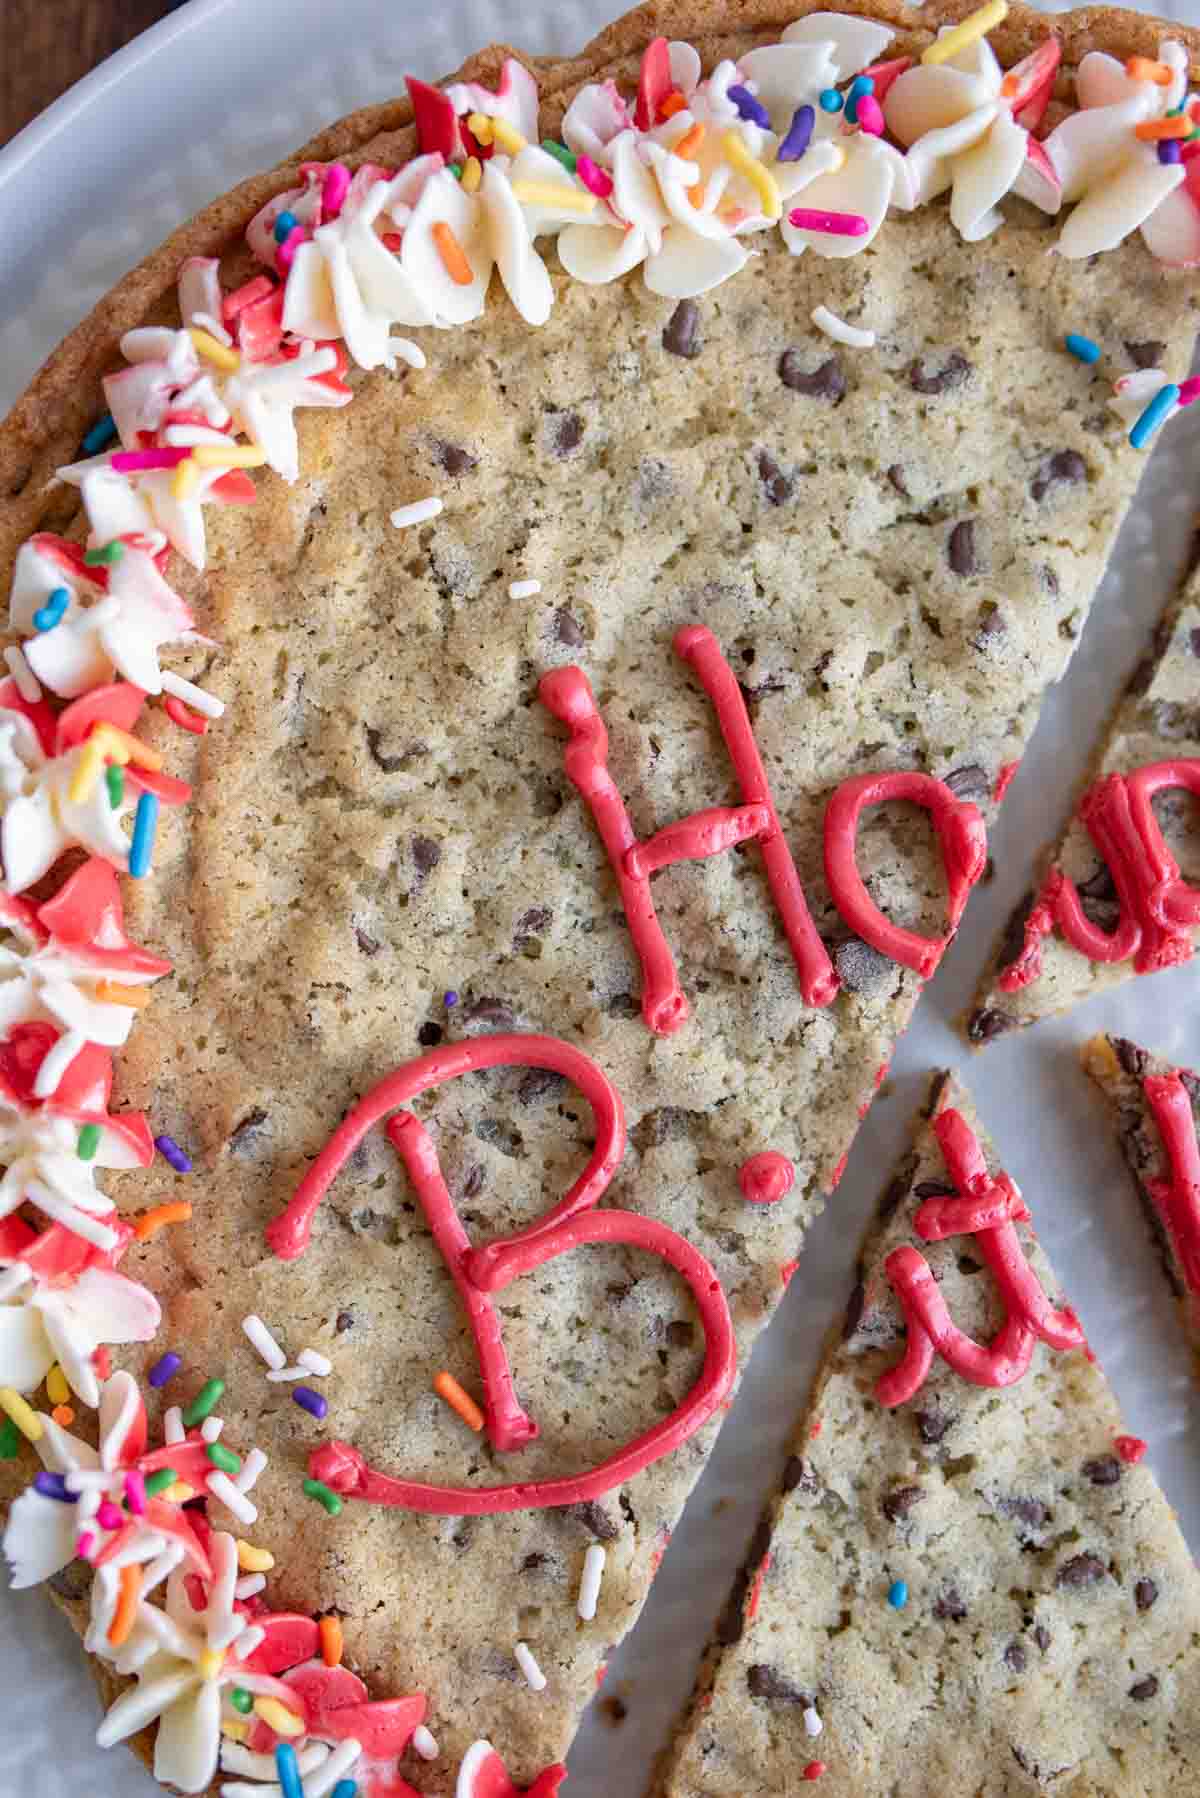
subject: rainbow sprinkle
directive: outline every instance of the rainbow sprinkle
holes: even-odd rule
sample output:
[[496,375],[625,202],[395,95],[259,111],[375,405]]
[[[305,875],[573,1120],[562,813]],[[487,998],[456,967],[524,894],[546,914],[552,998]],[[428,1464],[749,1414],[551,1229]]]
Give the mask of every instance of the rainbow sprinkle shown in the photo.
[[804,155],[810,144],[815,124],[815,110],[810,104],[797,107],[788,130],[778,148],[776,160],[780,162],[797,161]]
[[86,550],[82,561],[88,566],[113,566],[122,559],[125,546],[115,539],[104,545]]
[[1129,443],[1136,449],[1142,448],[1162,423],[1180,397],[1180,387],[1169,382],[1159,390],[1135,422],[1129,433]]
[[835,212],[828,212],[805,208],[795,208],[788,213],[788,220],[795,228],[832,234],[857,237],[866,235],[870,228],[868,220],[860,215]]
[[149,1370],[148,1380],[151,1387],[157,1389],[162,1387],[177,1374],[182,1366],[182,1359],[177,1353],[169,1351],[160,1357]]
[[193,1161],[180,1147],[171,1136],[164,1134],[154,1138],[155,1147],[158,1152],[177,1173],[185,1174],[193,1172]]
[[117,808],[123,803],[125,778],[123,768],[118,764],[112,764],[105,770],[105,778],[110,804],[113,809]]
[[853,80],[845,98],[845,119],[850,124],[858,123],[858,114],[859,102],[864,98],[874,94],[874,79],[868,76],[860,75]]
[[823,111],[831,114],[835,114],[841,111],[845,103],[843,97],[839,91],[831,88],[822,91],[818,97],[818,103]]
[[0,1429],[0,1460],[10,1460],[16,1458],[20,1449],[21,1435],[16,1425],[11,1418],[6,1418]]
[[1083,363],[1089,365],[1096,363],[1100,359],[1101,353],[1100,346],[1090,339],[1077,333],[1068,333],[1064,339],[1065,347],[1070,354]]
[[302,1486],[303,1493],[319,1502],[330,1517],[338,1516],[344,1508],[343,1500],[323,1482],[313,1479],[304,1479]]
[[206,1419],[212,1412],[225,1390],[225,1382],[219,1378],[214,1377],[207,1380],[196,1397],[183,1413],[182,1421],[187,1428],[194,1427]]
[[86,457],[101,453],[118,435],[117,428],[111,414],[106,412],[91,428],[82,440],[81,449]]
[[131,878],[142,879],[150,872],[157,829],[160,801],[156,794],[144,791],[139,798],[134,823],[134,828],[129,850],[128,871]]
[[39,632],[49,631],[59,624],[67,611],[71,597],[69,590],[61,586],[52,590],[43,606],[33,613],[33,622],[35,629]]
[[175,1481],[175,1475],[173,1469],[166,1467],[149,1474],[145,1479],[145,1490],[148,1497],[154,1497],[166,1491]]
[[328,1411],[328,1401],[313,1389],[304,1385],[298,1385],[293,1388],[292,1397],[295,1403],[319,1421],[324,1419]]
[[93,1159],[99,1148],[101,1137],[100,1125],[90,1123],[80,1127],[77,1139],[77,1156],[80,1160],[89,1161]]
[[277,1778],[282,1792],[282,1798],[305,1798],[295,1750],[287,1742],[280,1742],[275,1748],[275,1757]]
[[219,1470],[232,1476],[241,1471],[241,1458],[233,1451],[226,1447],[217,1440],[208,1443],[206,1453],[208,1460]]
[[899,1611],[907,1606],[909,1595],[909,1590],[906,1582],[902,1580],[897,1580],[890,1586],[887,1596],[887,1601],[891,1607]]

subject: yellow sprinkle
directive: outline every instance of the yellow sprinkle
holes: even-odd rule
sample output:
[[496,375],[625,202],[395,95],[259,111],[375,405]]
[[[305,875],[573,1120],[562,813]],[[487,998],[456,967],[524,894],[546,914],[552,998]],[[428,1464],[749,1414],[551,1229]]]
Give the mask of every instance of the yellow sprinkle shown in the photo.
[[224,1652],[208,1648],[197,1657],[197,1668],[203,1680],[214,1680],[218,1678],[224,1664]]
[[596,208],[597,197],[581,189],[556,184],[525,181],[518,181],[511,184],[514,195],[521,203],[589,213]]
[[104,765],[104,751],[102,743],[97,741],[98,733],[94,733],[85,743],[74,771],[68,790],[68,798],[71,804],[77,805],[87,803],[103,771]]
[[11,1419],[24,1436],[31,1442],[36,1442],[41,1439],[44,1433],[44,1426],[40,1418],[23,1397],[12,1388],[0,1386],[0,1407]]
[[240,356],[230,348],[223,345],[209,333],[197,327],[190,327],[188,333],[198,354],[222,371],[234,373],[240,366]]
[[473,138],[482,145],[490,145],[493,140],[493,121],[488,116],[478,113],[473,113],[468,116],[467,124]]
[[782,201],[774,178],[763,164],[751,155],[737,131],[728,131],[722,137],[723,154],[732,167],[749,181],[759,195],[764,216],[772,221],[782,216]]
[[261,1696],[254,1699],[254,1712],[279,1735],[285,1737],[296,1737],[304,1732],[305,1724],[299,1716],[275,1697]]
[[89,741],[94,742],[100,741],[105,756],[123,766],[128,763],[154,771],[162,770],[163,755],[144,744],[134,736],[114,725],[104,722],[94,728]]
[[173,1485],[164,1489],[159,1496],[168,1502],[182,1505],[188,1502],[196,1496],[195,1489],[186,1482],[177,1480]]
[[477,191],[480,185],[482,176],[482,166],[480,160],[474,156],[470,156],[464,164],[460,184],[463,190],[468,193],[473,193]]
[[239,445],[198,444],[192,451],[192,459],[198,468],[247,468],[265,465],[266,453],[257,444]]
[[238,1566],[245,1572],[268,1572],[275,1564],[274,1556],[267,1550],[258,1548],[243,1539],[238,1539],[237,1544]]
[[54,1406],[67,1404],[70,1399],[70,1388],[60,1365],[56,1362],[47,1373],[45,1382],[47,1395]]
[[933,42],[922,54],[922,62],[927,65],[943,63],[957,55],[1002,22],[1008,14],[1008,0],[991,0],[969,16],[956,27]]
[[171,494],[175,499],[182,500],[189,498],[198,483],[199,469],[193,458],[190,457],[177,465],[171,483]]
[[223,1736],[236,1742],[244,1742],[249,1732],[249,1726],[239,1719],[222,1718],[221,1729]]
[[505,120],[495,116],[491,121],[493,142],[503,151],[511,155],[516,155],[527,146],[527,139]]

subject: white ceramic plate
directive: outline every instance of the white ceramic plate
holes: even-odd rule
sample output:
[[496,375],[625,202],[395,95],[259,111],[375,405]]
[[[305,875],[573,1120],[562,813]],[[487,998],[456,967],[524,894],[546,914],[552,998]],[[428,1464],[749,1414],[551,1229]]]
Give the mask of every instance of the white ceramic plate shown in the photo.
[[[967,922],[895,1059],[893,1092],[867,1118],[836,1199],[810,1235],[801,1270],[749,1370],[737,1408],[667,1554],[641,1623],[612,1661],[605,1689],[629,1707],[619,1728],[591,1714],[571,1760],[570,1798],[635,1797],[690,1688],[695,1664],[766,1496],[775,1483],[827,1325],[847,1298],[858,1236],[904,1139],[930,1067],[961,1066],[1126,1410],[1127,1427],[1149,1440],[1151,1461],[1200,1553],[1200,1407],[1187,1356],[1121,1162],[1077,1063],[1077,1044],[1102,1026],[1161,1047],[1182,1061],[1200,1061],[1200,967],[1151,978],[971,1058],[949,1023],[968,1001],[991,940],[1026,886],[1035,850],[1053,834],[1113,698],[1136,661],[1181,567],[1200,493],[1200,405],[1170,426],[1152,460],[1067,682],[1052,697],[992,839],[997,878],[974,897]],[[0,155],[0,412],[18,394],[41,360],[104,292],[189,213],[348,111],[400,91],[406,71],[437,78],[486,42],[503,38],[533,52],[574,52],[613,14],[606,0],[458,0],[433,8],[392,0],[193,0],[67,93]],[[0,1596],[0,1792],[50,1798],[152,1798],[160,1790],[123,1750],[102,1755],[91,1743],[99,1708],[74,1637],[40,1593]],[[1162,14],[1200,24],[1200,0],[1163,0]],[[433,1693],[433,1710],[450,1709],[455,1695]]]

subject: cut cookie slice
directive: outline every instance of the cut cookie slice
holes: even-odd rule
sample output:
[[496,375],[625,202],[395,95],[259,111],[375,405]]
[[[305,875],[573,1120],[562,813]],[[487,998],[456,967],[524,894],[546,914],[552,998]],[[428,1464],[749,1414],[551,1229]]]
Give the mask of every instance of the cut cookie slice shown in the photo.
[[[401,106],[337,128],[313,154],[333,169],[278,171],[205,215],[118,292],[31,389],[2,448],[14,537],[42,525],[84,534],[68,489],[44,498],[41,476],[73,458],[119,332],[170,316],[182,256],[228,258],[187,279],[236,326],[239,356],[288,329],[294,360],[223,388],[293,482],[224,472],[211,436],[197,489],[158,461],[186,444],[141,445],[141,412],[174,391],[152,331],[108,388],[172,543],[208,574],[175,573],[207,642],[187,641],[186,674],[228,707],[197,753],[192,809],[161,825],[153,878],[131,887],[130,930],[174,963],[121,1062],[123,1094],[197,1159],[194,1224],[134,1251],[166,1318],[152,1351],[120,1357],[141,1374],[172,1344],[184,1401],[219,1377],[228,1435],[269,1455],[255,1491],[274,1607],[340,1618],[347,1657],[380,1699],[422,1693],[439,1757],[408,1783],[445,1795],[482,1731],[526,1787],[558,1763],[612,1643],[629,1628],[711,1442],[732,1369],[701,1340],[719,1281],[743,1359],[767,1320],[941,945],[981,862],[979,832],[1032,729],[1046,682],[1060,676],[1141,468],[1116,419],[1094,429],[1062,339],[1086,315],[1113,345],[1153,333],[1181,375],[1194,285],[1131,238],[1106,256],[1053,261],[1043,217],[1015,203],[993,236],[958,229],[1015,140],[945,171],[958,203],[883,214],[870,130],[824,146],[836,192],[807,224],[882,225],[858,260],[761,233],[761,252],[721,285],[740,240],[678,255],[683,156],[596,163],[587,192],[650,211],[593,257],[575,237],[541,269],[504,198],[504,133],[556,137],[580,84],[579,144],[629,101],[637,117],[669,75],[726,126],[777,102],[768,50],[793,10],[675,10],[670,30],[699,36],[703,59],[668,51],[645,12],[617,24],[575,63],[540,70],[541,116],[529,122],[531,82],[492,52],[468,72],[461,121],[489,168],[393,199],[395,231],[327,235],[328,280],[305,233],[320,207],[362,197],[419,147]],[[508,294],[458,331],[413,327],[421,352],[388,336],[397,239],[431,251],[419,268],[445,309],[480,299],[456,253],[493,247]],[[939,9],[915,26],[885,4],[835,29],[847,77],[868,56],[929,49]],[[1153,54],[1157,26],[1056,18],[1068,76],[1096,46]],[[244,1328],[257,1316],[292,1358],[308,1348],[330,1367],[298,1401],[267,1373]],[[114,487],[80,475],[101,558],[117,539],[150,564],[163,550],[109,510]],[[376,1114],[416,1099],[383,1131],[331,1141],[345,1114],[398,1068]],[[1047,43],[1045,18],[1014,10],[994,41],[1007,68]],[[745,143],[705,173],[744,225]],[[357,360],[405,365],[343,382],[344,354],[303,346],[341,327]],[[502,1346],[513,1378],[479,1388],[474,1330]],[[177,1201],[175,1162],[159,1161],[125,1202]],[[180,622],[164,600],[143,674],[151,690]],[[594,1472],[646,1436],[671,1453],[637,1471]],[[607,1558],[594,1617],[575,1608],[589,1548]],[[254,291],[238,242],[298,274]],[[999,105],[1000,63],[947,85]],[[693,1300],[659,1248],[668,1231],[689,1244]],[[175,766],[188,758],[154,705],[146,733]],[[817,334],[816,313],[875,333],[873,347]],[[40,652],[48,680],[77,677],[61,643]],[[550,169],[510,195],[542,213]],[[589,278],[636,251],[647,267],[607,283]],[[934,853],[911,799],[931,808],[947,847]],[[472,192],[487,192],[489,234],[470,235]],[[283,1210],[319,1194],[332,1165],[342,1168],[321,1210]],[[479,1423],[445,1373],[488,1406]],[[747,57],[753,92],[718,59]],[[196,325],[210,367],[228,348]],[[448,216],[416,219],[427,190]]]
[[965,1026],[977,1045],[1061,1011],[1134,975],[1159,971],[1190,959],[1200,931],[1200,834],[1196,829],[1196,799],[1200,792],[1200,573],[1196,571],[1168,611],[1121,698],[1070,821],[1057,846],[1044,857],[1037,887],[1013,914]]
[[1196,1121],[1200,1116],[1200,1075],[1173,1063],[1125,1038],[1100,1033],[1086,1043],[1081,1053],[1083,1066],[1105,1095],[1169,1286],[1179,1302],[1184,1325],[1194,1346],[1200,1353],[1200,1153],[1197,1149]]
[[[714,1646],[692,1702],[691,1714],[662,1769],[656,1798],[793,1798],[810,1779],[833,1798],[878,1794],[1089,1792],[1124,1798],[1194,1788],[1199,1780],[1200,1575],[1134,1438],[1123,1436],[1116,1399],[1086,1352],[1037,1344],[1025,1373],[1011,1385],[974,1384],[936,1355],[919,1385],[921,1329],[892,1287],[908,1277],[936,1330],[939,1314],[976,1342],[947,1342],[969,1374],[1008,1378],[1028,1349],[998,1292],[999,1231],[937,1237],[935,1229],[962,1225],[969,1205],[1012,1212],[1015,1194],[985,1137],[975,1171],[992,1170],[966,1199],[975,1123],[968,1094],[951,1076],[940,1076],[906,1162],[888,1188],[861,1255],[860,1276],[840,1338],[830,1346],[785,1475],[783,1493],[755,1541],[746,1578],[734,1596],[724,1648]],[[1045,1329],[1042,1297],[1060,1289],[1030,1226],[1008,1224],[1012,1262]],[[932,1274],[921,1300],[918,1255]]]

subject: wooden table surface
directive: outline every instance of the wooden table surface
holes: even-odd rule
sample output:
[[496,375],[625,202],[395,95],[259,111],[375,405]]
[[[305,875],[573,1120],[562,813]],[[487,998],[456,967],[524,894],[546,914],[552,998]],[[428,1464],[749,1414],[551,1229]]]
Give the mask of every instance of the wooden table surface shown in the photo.
[[5,51],[0,57],[0,146],[4,143],[78,79],[128,41],[171,11],[179,0],[0,0],[5,29]]

